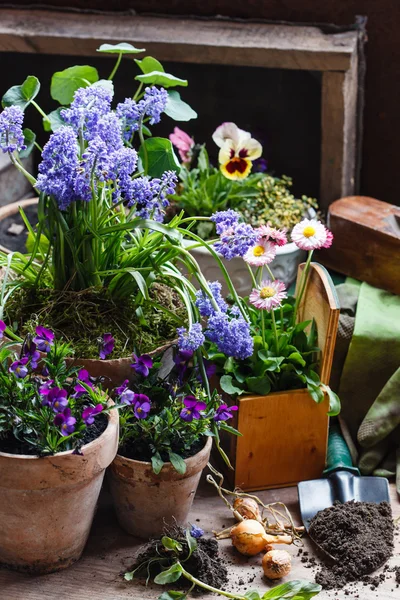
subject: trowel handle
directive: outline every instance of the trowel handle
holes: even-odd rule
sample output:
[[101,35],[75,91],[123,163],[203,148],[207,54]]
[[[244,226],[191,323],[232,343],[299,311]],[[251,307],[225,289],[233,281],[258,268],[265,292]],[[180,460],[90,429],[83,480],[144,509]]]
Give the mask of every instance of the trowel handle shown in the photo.
[[359,475],[359,472],[357,468],[353,466],[351,455],[346,442],[341,432],[340,426],[337,422],[331,421],[329,431],[327,458],[326,468],[324,472],[326,476],[333,472],[340,470],[344,470]]

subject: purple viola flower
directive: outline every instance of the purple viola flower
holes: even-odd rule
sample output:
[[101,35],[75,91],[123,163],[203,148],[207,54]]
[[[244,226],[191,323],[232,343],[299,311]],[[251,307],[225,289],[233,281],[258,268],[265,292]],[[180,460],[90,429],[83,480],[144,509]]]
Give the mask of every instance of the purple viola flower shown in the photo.
[[9,371],[13,373],[16,377],[21,379],[26,377],[28,373],[28,369],[27,365],[29,361],[29,357],[24,357],[19,360],[13,362],[9,368]]
[[26,149],[26,145],[24,143],[24,135],[22,129],[24,114],[20,107],[14,105],[5,108],[0,115],[0,149],[5,153],[7,152],[12,153],[17,150],[18,151]]
[[150,400],[147,395],[141,394],[135,394],[134,415],[139,419],[143,419],[147,418],[151,408]]
[[49,371],[46,365],[45,365],[42,370],[41,375],[44,377],[48,377],[49,375]]
[[31,340],[27,339],[23,345],[22,351],[22,355],[30,360],[30,365],[32,369],[36,369],[38,365],[40,358],[40,353],[37,349],[36,344]]
[[63,389],[58,387],[53,387],[55,388],[50,389],[48,395],[47,394],[48,403],[51,407],[55,413],[61,412],[66,408],[68,404],[67,391]]
[[86,425],[86,426],[91,425],[94,423],[94,419],[96,415],[103,411],[103,407],[100,403],[94,407],[89,407],[91,406],[85,407],[85,408],[82,413],[82,419]]
[[0,339],[2,339],[4,335],[4,332],[6,328],[6,323],[5,325],[4,321],[0,320]]
[[206,403],[199,401],[193,395],[189,395],[184,398],[183,402],[184,408],[180,411],[180,416],[183,420],[187,422],[191,422],[195,419],[199,419],[202,418],[201,411],[205,411],[207,407]]
[[[217,368],[216,364],[211,362],[211,361],[204,359],[203,360],[203,361],[206,373],[206,376],[208,380],[216,374]],[[198,374],[197,377],[198,381],[203,382],[203,379],[201,370],[197,367]]]
[[68,407],[61,412],[55,415],[53,424],[60,427],[62,437],[63,436],[67,436],[74,432],[75,428],[76,419],[71,416],[71,409]]
[[78,398],[82,396],[83,394],[87,393],[87,389],[81,384],[84,383],[89,387],[90,387],[92,390],[94,386],[90,380],[89,372],[85,369],[81,369],[78,373],[78,381],[76,385],[74,387],[75,393],[73,396],[74,398]]
[[115,388],[115,392],[117,395],[121,395],[127,388],[129,383],[129,381],[127,378],[119,387]]
[[49,380],[42,384],[39,388],[39,393],[42,399],[42,406],[48,406],[52,403],[49,400],[49,393],[52,388],[52,384],[55,382],[53,380]]
[[114,349],[115,341],[111,333],[104,333],[102,339],[100,342],[99,354],[100,358],[104,360],[108,355],[112,353],[113,349]]
[[232,411],[236,411],[238,410],[238,406],[232,406],[228,407],[228,405],[224,404],[223,404],[218,407],[214,416],[214,421],[225,421],[233,417]]
[[44,352],[48,353],[53,345],[54,343],[54,332],[42,326],[37,326],[35,330],[37,335],[33,338],[33,342],[36,344],[37,348],[40,352]]
[[191,350],[179,350],[174,357],[174,361],[179,380],[182,385],[184,375],[187,369],[188,369],[189,363],[193,356],[194,352]]
[[205,340],[204,335],[202,331],[202,327],[200,323],[195,323],[190,327],[189,331],[183,327],[177,329],[178,337],[178,346],[181,351],[195,351],[203,344]]
[[135,353],[132,354],[133,360],[133,364],[132,362],[131,367],[135,370],[137,374],[139,374],[143,377],[148,377],[150,368],[153,366],[153,361],[151,357],[147,354],[142,355],[138,357]]
[[130,389],[126,389],[121,393],[120,398],[120,403],[124,404],[131,405],[135,402],[135,398],[136,394],[132,391]]
[[195,525],[191,525],[190,534],[193,538],[197,539],[203,536],[204,534],[204,530],[201,528]]

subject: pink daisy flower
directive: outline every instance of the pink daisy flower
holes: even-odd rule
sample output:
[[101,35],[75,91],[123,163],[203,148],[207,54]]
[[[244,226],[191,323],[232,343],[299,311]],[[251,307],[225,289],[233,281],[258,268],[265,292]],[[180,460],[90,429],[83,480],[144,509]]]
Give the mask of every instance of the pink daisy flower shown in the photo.
[[249,248],[243,257],[246,262],[251,265],[257,267],[261,267],[269,264],[273,261],[276,256],[276,245],[269,241],[259,240],[257,244]]
[[264,280],[261,284],[259,289],[253,289],[249,297],[250,302],[257,308],[269,311],[280,306],[283,299],[287,298],[286,288],[283,282],[276,280],[273,281],[269,280]]
[[333,237],[331,233],[321,222],[314,219],[305,219],[293,227],[291,235],[292,240],[299,248],[307,251],[317,249],[324,247],[328,247],[331,245]]
[[269,225],[263,225],[256,229],[257,236],[258,235],[260,241],[265,240],[273,242],[279,246],[284,246],[287,242],[286,229],[280,229],[274,228]]

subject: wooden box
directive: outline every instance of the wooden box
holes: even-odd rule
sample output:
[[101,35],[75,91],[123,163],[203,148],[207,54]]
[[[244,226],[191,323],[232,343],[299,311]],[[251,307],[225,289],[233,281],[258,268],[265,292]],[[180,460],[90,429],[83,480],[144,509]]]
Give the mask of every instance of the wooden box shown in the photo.
[[[325,465],[329,419],[327,415],[329,405],[327,397],[322,404],[316,404],[306,389],[274,393],[264,396],[246,396],[238,399],[237,428],[242,433],[242,437],[231,436],[225,447],[235,471],[225,472],[232,486],[239,487],[244,490],[256,490],[268,488],[295,485],[300,481],[320,477]],[[308,286],[299,310],[299,321],[315,318],[318,334],[318,344],[321,349],[320,377],[323,383],[328,384],[330,375],[339,317],[339,305],[336,293],[331,279],[325,268],[313,262],[311,269]],[[305,266],[300,265],[299,273]]]

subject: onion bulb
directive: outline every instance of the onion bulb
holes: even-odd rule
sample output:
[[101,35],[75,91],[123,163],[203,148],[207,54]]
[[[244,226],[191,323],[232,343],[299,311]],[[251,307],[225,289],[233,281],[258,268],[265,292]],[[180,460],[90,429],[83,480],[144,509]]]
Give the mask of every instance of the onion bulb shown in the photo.
[[233,508],[244,518],[247,519],[251,519],[260,520],[260,513],[258,503],[254,499],[243,497],[245,498],[237,497],[233,504]]
[[231,535],[232,543],[239,552],[247,556],[253,556],[261,552],[267,544],[267,537],[263,525],[258,521],[254,519],[246,519],[231,529]]
[[291,570],[291,556],[287,551],[283,550],[269,550],[263,558],[262,563],[264,574],[267,578],[272,580],[279,579],[289,574]]

